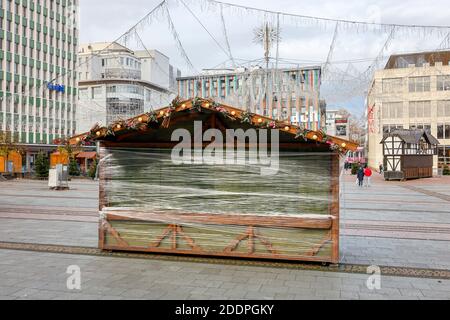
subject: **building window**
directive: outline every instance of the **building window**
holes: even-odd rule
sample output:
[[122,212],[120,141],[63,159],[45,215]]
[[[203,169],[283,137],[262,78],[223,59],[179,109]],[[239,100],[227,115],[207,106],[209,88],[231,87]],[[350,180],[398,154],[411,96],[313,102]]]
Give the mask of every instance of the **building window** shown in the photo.
[[431,124],[410,124],[409,128],[412,130],[424,130],[431,134]]
[[383,103],[382,108],[382,115],[383,119],[398,119],[403,118],[403,103],[401,102],[393,102],[391,103]]
[[438,76],[437,79],[437,90],[440,91],[450,91],[450,75],[446,75],[444,76]]
[[450,165],[450,146],[439,146],[438,149],[438,157],[439,165],[441,166],[446,165]]
[[410,77],[409,80],[409,92],[429,92],[430,90],[430,77]]
[[116,93],[117,91],[117,87],[115,86],[108,86],[107,88],[107,92],[110,93]]
[[390,79],[384,79],[382,83],[382,89],[384,94],[389,93],[398,93],[403,92],[403,79],[401,78],[394,78]]
[[429,101],[411,101],[409,104],[409,117],[412,118],[430,118],[431,116],[431,102]]
[[92,94],[91,98],[94,99],[99,98],[103,93],[102,87],[93,87],[92,90]]
[[396,130],[400,130],[404,129],[404,126],[402,125],[392,124],[390,125],[384,125],[383,128],[383,132],[384,134],[388,134]]
[[80,100],[82,98],[87,98],[88,96],[88,90],[86,89],[79,89],[79,96]]
[[450,139],[450,124],[438,124],[437,129],[437,138],[440,139]]
[[440,117],[450,117],[450,100],[444,100],[442,101],[438,101],[437,106],[437,116]]

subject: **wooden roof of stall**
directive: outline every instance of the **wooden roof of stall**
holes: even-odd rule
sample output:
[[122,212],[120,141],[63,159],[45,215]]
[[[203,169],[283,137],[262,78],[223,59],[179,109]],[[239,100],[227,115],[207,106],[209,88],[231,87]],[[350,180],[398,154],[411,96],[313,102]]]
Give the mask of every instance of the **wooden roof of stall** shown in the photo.
[[[241,109],[222,104],[206,99],[198,99],[173,102],[171,106],[165,107],[150,113],[143,114],[127,120],[120,120],[106,127],[95,126],[91,131],[70,138],[68,143],[75,145],[87,140],[94,141],[100,141],[104,143],[118,146],[122,144],[139,146],[149,142],[162,144],[171,142],[172,131],[181,128],[193,130],[194,121],[203,121],[208,129],[213,127],[220,130],[231,129],[270,128],[275,127],[280,130],[280,143],[283,144],[303,142],[329,148],[328,142],[338,146],[343,151],[356,151],[358,147],[357,143],[339,138],[330,136],[321,131],[305,130],[298,126],[292,125],[287,122],[276,120],[256,114],[250,114]],[[299,132],[302,132],[305,139],[299,138]],[[243,117],[249,121],[243,122]],[[133,129],[128,126],[132,125]]]

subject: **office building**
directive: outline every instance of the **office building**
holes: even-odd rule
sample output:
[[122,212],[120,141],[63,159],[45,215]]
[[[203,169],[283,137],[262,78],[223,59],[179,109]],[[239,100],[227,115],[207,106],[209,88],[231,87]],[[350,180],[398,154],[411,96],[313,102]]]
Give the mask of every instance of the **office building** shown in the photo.
[[77,117],[77,133],[87,132],[95,123],[108,125],[120,119],[126,119],[169,104],[176,95],[174,79],[180,74],[178,70],[169,64],[169,58],[156,50],[142,51],[135,52],[118,43],[111,43],[81,44],[79,53],[80,65],[78,72],[79,84],[79,107]]
[[428,131],[440,141],[438,156],[434,160],[434,169],[436,174],[438,169],[450,163],[450,51],[435,51],[395,55],[391,56],[385,68],[376,72],[368,96],[368,151],[369,165],[376,168],[383,162],[383,149],[380,143],[385,135],[396,129],[422,129]]
[[272,70],[267,71],[259,67],[247,68],[212,70],[205,70],[198,76],[178,77],[178,92],[181,97],[187,99],[197,97],[214,99],[219,102],[248,110],[255,113],[296,124],[303,124],[306,128],[317,130],[323,128],[325,122],[323,118],[325,105],[320,101],[321,67],[315,67]]
[[51,0],[21,1],[1,0],[0,5],[0,130],[9,134],[13,142],[23,144],[51,144],[54,139],[67,137],[75,133],[76,123],[75,117],[77,105],[77,82],[75,69],[77,65],[77,51],[78,33],[76,17],[77,1],[62,0],[58,1]]

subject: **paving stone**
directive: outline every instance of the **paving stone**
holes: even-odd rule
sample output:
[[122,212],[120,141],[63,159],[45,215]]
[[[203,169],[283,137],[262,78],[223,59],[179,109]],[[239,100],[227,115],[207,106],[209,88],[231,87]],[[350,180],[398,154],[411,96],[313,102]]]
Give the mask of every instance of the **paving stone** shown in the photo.
[[402,296],[407,297],[422,297],[423,295],[423,293],[418,289],[399,289],[400,292]]
[[286,287],[284,286],[273,286],[263,285],[260,290],[260,292],[264,292],[276,294],[277,293],[286,293]]
[[8,296],[13,294],[23,289],[23,288],[18,287],[2,286],[0,288],[0,295]]
[[309,288],[291,287],[288,287],[287,290],[288,294],[289,293],[300,295],[306,294],[312,296],[310,295],[314,295],[317,290],[318,289],[310,288]]
[[17,298],[17,300],[51,300],[57,297],[58,295],[58,293],[53,291],[41,290],[39,290],[39,291],[26,296],[22,296]]
[[292,294],[284,293],[282,294],[276,294],[275,297],[276,300],[296,300],[296,295]]
[[38,294],[38,293],[43,291],[41,290],[29,288],[25,288],[27,289],[22,289],[11,294],[13,297],[20,298],[26,298],[32,295]]
[[425,297],[439,299],[450,299],[450,290],[445,291],[429,290],[421,290],[421,292],[423,295]]
[[311,295],[305,294],[298,294],[294,295],[295,297],[294,301],[295,300],[308,300],[308,301],[312,299]]
[[359,300],[360,298],[359,293],[354,291],[341,291],[340,294],[340,298],[344,300]]
[[225,293],[229,291],[227,289],[217,288],[208,288],[204,293],[208,295],[210,295],[216,297],[220,297],[225,296]]
[[270,293],[262,292],[256,293],[258,292],[250,292],[245,294],[245,298],[251,300],[274,300],[276,295],[275,293]]
[[190,295],[189,295],[187,300],[212,300],[213,298],[211,296],[198,294],[192,294]]
[[389,296],[381,294],[374,293],[370,294],[366,293],[360,293],[359,295],[361,300],[389,300],[390,298]]
[[115,300],[123,300],[123,297],[119,296],[111,296],[105,295],[107,296],[103,296],[102,295],[101,300],[108,300],[106,301]]
[[311,282],[303,281],[294,280],[296,281],[288,281],[290,280],[286,281],[285,280],[284,284],[286,287],[299,288],[311,288]]
[[141,298],[145,296],[145,295],[149,295],[150,293],[149,291],[138,289],[129,289],[120,294],[122,295],[120,296],[126,297],[137,298]]
[[232,289],[236,287],[237,285],[236,283],[230,282],[224,282],[221,286],[220,288],[225,289]]
[[314,296],[312,299],[316,298],[321,298],[329,300],[336,300],[341,298],[341,293],[340,291],[326,290],[322,290],[320,291],[316,291]]
[[198,280],[191,283],[191,285],[198,287],[216,288],[220,288],[223,283],[223,281],[212,281],[202,280]]

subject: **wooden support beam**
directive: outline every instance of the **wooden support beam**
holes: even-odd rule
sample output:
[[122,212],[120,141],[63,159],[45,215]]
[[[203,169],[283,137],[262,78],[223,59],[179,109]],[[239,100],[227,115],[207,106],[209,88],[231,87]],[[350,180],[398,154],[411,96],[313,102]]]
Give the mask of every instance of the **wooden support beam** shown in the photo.
[[130,246],[129,245],[128,242],[123,239],[122,239],[121,235],[117,232],[115,228],[113,228],[109,222],[105,220],[103,220],[103,227],[109,234],[113,236],[113,238],[117,241],[119,246],[124,248],[125,249]]
[[176,214],[172,213],[152,213],[138,212],[114,211],[114,213],[108,213],[106,218],[110,221],[132,221],[155,222],[161,222],[166,223],[169,221],[174,222],[178,225],[188,225],[192,224],[209,225],[222,225],[264,227],[293,228],[314,229],[330,230],[333,224],[333,218],[326,216],[322,218],[304,217],[300,215],[295,217],[281,217],[254,216],[232,215],[199,214],[191,213],[186,213],[180,212]]
[[333,263],[338,264],[340,259],[340,173],[340,159],[339,155],[333,155],[331,161],[331,185],[330,194],[331,200],[330,213],[333,217],[332,229],[331,229],[332,253],[332,259]]
[[163,234],[158,237],[150,246],[150,247],[157,248],[161,246],[163,240],[171,234],[173,230],[172,225],[169,225],[163,232]]

